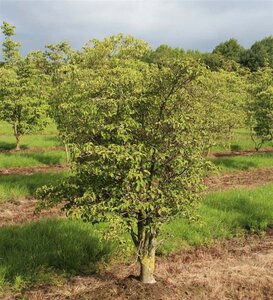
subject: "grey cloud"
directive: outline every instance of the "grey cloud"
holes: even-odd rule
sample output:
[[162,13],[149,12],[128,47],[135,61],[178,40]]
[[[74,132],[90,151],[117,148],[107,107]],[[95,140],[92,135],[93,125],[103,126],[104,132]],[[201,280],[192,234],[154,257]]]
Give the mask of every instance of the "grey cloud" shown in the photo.
[[237,38],[241,44],[248,48],[255,41],[273,33],[273,1],[244,0],[216,1],[180,1],[176,0],[170,1],[141,1],[125,0],[91,1],[14,1],[0,0],[0,21],[4,20],[17,25],[17,39],[23,42],[23,53],[35,49],[41,48],[48,43],[55,43],[66,39],[73,47],[79,48],[91,38],[101,38],[122,32],[144,39],[155,47],[163,43],[188,49],[212,50],[216,44],[232,37]]

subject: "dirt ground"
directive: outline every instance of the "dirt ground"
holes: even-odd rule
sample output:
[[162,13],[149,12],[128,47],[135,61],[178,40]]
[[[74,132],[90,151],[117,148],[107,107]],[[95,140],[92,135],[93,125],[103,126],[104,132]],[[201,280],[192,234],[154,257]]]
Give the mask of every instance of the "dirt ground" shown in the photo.
[[31,175],[37,173],[42,173],[57,172],[61,172],[69,169],[69,167],[65,165],[46,165],[44,166],[24,167],[14,167],[2,169],[0,169],[0,176],[17,175]]
[[61,206],[52,208],[47,210],[44,210],[40,213],[35,215],[34,211],[38,200],[32,199],[22,199],[15,201],[11,202],[7,202],[0,204],[0,227],[9,225],[20,224],[28,222],[37,220],[48,217],[64,217],[65,213],[61,211]]
[[[273,168],[264,168],[262,169],[253,169],[245,171],[238,171],[230,173],[216,175],[206,178],[204,183],[208,186],[207,192],[224,190],[241,187],[252,187],[273,182]],[[41,218],[48,217],[63,216],[64,214],[60,212],[60,208],[54,208],[43,212],[39,215],[32,214],[37,203],[35,199],[20,199],[13,202],[8,202],[0,204],[0,226],[3,226],[21,223],[29,221],[37,220]],[[65,169],[63,166],[47,167],[19,168],[14,168],[6,169],[6,175],[14,174],[29,175],[34,173],[43,172],[61,171]],[[2,174],[0,169],[0,175]]]
[[267,183],[273,182],[273,167],[268,168],[252,169],[243,171],[239,171],[211,176],[206,178],[204,182],[208,188],[208,191],[219,191],[233,188],[248,187],[254,187],[258,185],[269,184]]
[[264,153],[273,153],[273,151],[272,147],[268,147],[270,148],[265,148],[261,149],[258,151],[252,149],[248,149],[236,151],[228,151],[216,152],[212,152],[209,156],[213,158],[218,157],[224,157],[241,156],[246,156],[259,154]]
[[257,300],[261,299],[268,300],[273,300],[273,233],[271,229],[265,237],[252,236],[219,242],[209,248],[203,247],[193,248],[178,254],[166,257],[157,257],[156,277],[157,283],[150,285],[143,285],[137,279],[138,270],[137,265],[125,266],[115,265],[95,276],[81,277],[71,277],[62,287],[42,286],[24,291],[20,294],[5,296],[5,300],[25,299],[42,300],[86,299],[101,300],[121,300],[125,299],[134,300],[187,300],[228,299],[233,300],[238,299]]
[[[63,300],[68,299],[75,300],[79,299],[110,300],[184,300],[222,299],[273,300],[273,229],[264,236],[252,236],[223,241],[217,243],[210,247],[205,247],[192,248],[179,254],[165,257],[157,257],[156,276],[157,283],[152,285],[143,285],[136,279],[139,271],[136,264],[128,266],[115,264],[93,276],[72,276],[63,286],[40,286],[25,290],[19,294],[0,296],[4,300],[26,299],[35,300]],[[205,182],[209,191],[213,191],[239,187],[251,187],[267,183],[273,182],[273,168],[263,168],[218,175],[207,178]],[[32,214],[36,204],[36,199],[22,199],[12,203],[0,203],[0,226],[11,224],[22,223],[44,217],[63,216],[56,207],[39,215]],[[40,168],[21,169],[20,174],[28,175],[32,172],[42,172],[50,168]],[[13,171],[9,170],[7,175],[14,174],[18,171],[14,167]],[[63,169],[57,166],[56,171]]]
[[[58,146],[40,147],[32,147],[24,148],[24,146],[22,146],[20,151],[19,152],[20,153],[38,153],[52,151],[65,150],[65,147],[63,146]],[[14,149],[0,149],[0,153],[16,153],[18,154],[18,150]]]

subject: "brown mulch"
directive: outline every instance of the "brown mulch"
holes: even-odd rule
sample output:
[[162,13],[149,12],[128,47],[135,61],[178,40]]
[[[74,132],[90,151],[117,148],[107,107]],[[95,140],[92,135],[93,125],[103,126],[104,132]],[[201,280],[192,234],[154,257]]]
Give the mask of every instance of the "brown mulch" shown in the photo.
[[19,151],[14,149],[1,149],[0,147],[0,153],[15,153],[19,154],[24,153],[41,153],[50,151],[54,151],[65,150],[65,147],[63,146],[51,146],[47,147],[35,147],[23,148],[20,150]]
[[31,175],[37,173],[42,173],[57,172],[61,172],[69,169],[70,168],[66,165],[46,165],[44,166],[23,167],[14,167],[2,169],[0,169],[0,176],[5,175]]
[[37,214],[34,213],[35,208],[38,200],[32,199],[21,199],[11,202],[5,202],[0,205],[0,227],[9,225],[20,224],[28,222],[37,220],[48,217],[64,217],[65,213],[61,211],[61,205],[47,210],[43,210],[41,213]]
[[[208,188],[205,192],[211,192],[243,187],[254,187],[258,185],[267,184],[273,181],[273,168],[265,168],[261,169],[253,169],[245,171],[239,171],[211,176],[205,179],[205,183]],[[60,213],[60,207],[43,211],[38,215],[33,214],[37,201],[34,199],[20,199],[12,202],[5,202],[0,205],[0,226],[3,226],[15,224],[20,224],[26,222],[40,219],[44,217],[56,217],[63,216],[63,213]],[[16,174],[19,170],[21,175],[29,175],[35,173],[44,172],[62,171],[69,168],[62,166],[46,166],[44,167],[22,168],[16,168],[8,169],[9,173],[4,175]]]
[[239,171],[228,173],[221,174],[212,176],[205,178],[204,183],[208,187],[207,191],[211,192],[212,191],[219,191],[233,188],[250,187],[254,187],[258,185],[269,184],[267,183],[273,182],[273,167],[266,167],[268,168],[252,169],[244,171]]
[[268,148],[265,148],[261,149],[258,151],[252,149],[248,149],[236,151],[227,151],[217,152],[213,152],[208,156],[211,157],[224,157],[241,156],[246,156],[259,154],[264,153],[273,153],[273,151],[272,147]]
[[36,300],[63,300],[67,299],[114,300],[194,300],[242,299],[253,300],[261,299],[268,300],[273,299],[273,232],[269,231],[266,236],[261,237],[256,235],[219,242],[210,247],[203,246],[190,249],[179,254],[162,257],[157,257],[156,276],[157,284],[141,284],[136,277],[139,271],[137,265],[125,266],[116,264],[94,276],[75,276],[70,278],[61,286],[52,286],[48,285],[27,289],[20,294],[5,296],[5,300],[25,299]]

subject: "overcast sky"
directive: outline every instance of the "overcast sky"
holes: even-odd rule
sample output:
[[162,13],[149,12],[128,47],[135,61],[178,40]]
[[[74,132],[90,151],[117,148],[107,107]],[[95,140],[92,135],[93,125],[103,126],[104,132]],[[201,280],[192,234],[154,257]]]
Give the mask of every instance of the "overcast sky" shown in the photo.
[[[273,0],[217,0],[212,1],[202,0],[148,0],[144,1],[130,0],[106,0],[88,1],[76,0],[72,1],[66,0],[59,1],[47,0],[0,0],[0,21],[6,21],[15,25],[17,29],[17,40],[23,43],[22,49],[23,53],[41,48],[46,44],[59,42],[65,40],[69,42],[75,49],[79,49],[91,38],[102,38],[119,33],[131,34],[137,38],[141,38],[149,42],[151,46],[155,47],[161,44],[168,44],[174,47],[181,47],[185,49],[196,49],[204,51],[211,51],[219,43],[233,37],[237,39],[244,47],[249,47],[256,41],[273,34]],[[1,43],[4,38],[1,34]]]

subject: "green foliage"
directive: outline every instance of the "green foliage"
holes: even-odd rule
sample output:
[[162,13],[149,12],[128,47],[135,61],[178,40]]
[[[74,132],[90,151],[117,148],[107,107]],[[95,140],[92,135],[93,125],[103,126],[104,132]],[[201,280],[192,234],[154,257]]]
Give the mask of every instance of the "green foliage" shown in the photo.
[[[17,60],[17,52],[15,53],[14,47],[7,48],[7,46],[4,41],[3,48],[4,56],[7,62],[0,69],[0,115],[1,119],[13,125],[14,136],[16,137],[16,149],[20,150],[20,137],[34,130],[43,128],[47,122],[46,114],[47,108],[47,101],[49,85],[49,77],[35,67],[31,60],[21,58]],[[9,36],[13,27],[7,23],[4,22],[3,28],[3,33],[7,35],[6,39],[9,39]]]
[[5,39],[3,43],[3,54],[4,62],[10,64],[16,63],[17,61],[21,59],[21,54],[20,56],[19,48],[21,44],[18,42],[16,42],[10,37],[15,35],[15,26],[12,25],[6,22],[4,22],[1,26],[2,31],[5,37]]
[[241,63],[245,66],[249,68],[253,71],[257,71],[259,68],[268,67],[266,66],[273,68],[273,36],[270,36],[265,38],[260,41],[255,42],[251,47],[250,49],[246,50],[243,54],[241,59]]
[[59,70],[59,84],[56,90],[52,104],[55,119],[62,136],[73,147],[74,173],[57,188],[47,187],[40,189],[38,196],[42,199],[40,207],[51,206],[65,198],[66,202],[65,207],[69,214],[89,222],[101,222],[107,220],[120,225],[129,231],[138,250],[140,259],[154,250],[154,242],[162,225],[179,212],[187,212],[189,207],[198,199],[198,194],[202,189],[202,177],[207,168],[208,164],[203,157],[204,147],[204,138],[210,134],[203,126],[205,121],[200,113],[204,108],[201,100],[194,98],[195,87],[198,83],[197,79],[204,70],[197,62],[190,58],[180,59],[173,58],[161,65],[146,62],[146,58],[152,50],[144,42],[120,35],[101,41],[93,41],[92,47],[85,47],[81,57],[81,64],[66,66]]
[[248,103],[248,122],[250,126],[253,133],[252,138],[255,143],[257,150],[262,146],[264,142],[273,140],[273,69],[268,67],[266,68],[261,68],[256,72],[251,74],[249,90],[250,90],[251,97]]
[[221,43],[215,47],[212,53],[217,53],[222,55],[228,59],[233,60],[237,62],[240,62],[243,51],[244,53],[244,48],[240,45],[236,39],[231,39],[227,41],[222,43]]
[[246,85],[244,77],[237,72],[233,72],[220,70],[218,71],[206,71],[200,79],[201,85],[195,88],[196,90],[196,99],[200,99],[202,107],[199,112],[199,118],[204,121],[202,128],[211,134],[204,137],[203,142],[205,142],[207,151],[216,143],[220,144],[222,142],[230,144],[233,130],[242,126],[245,122],[245,105],[247,97]]

